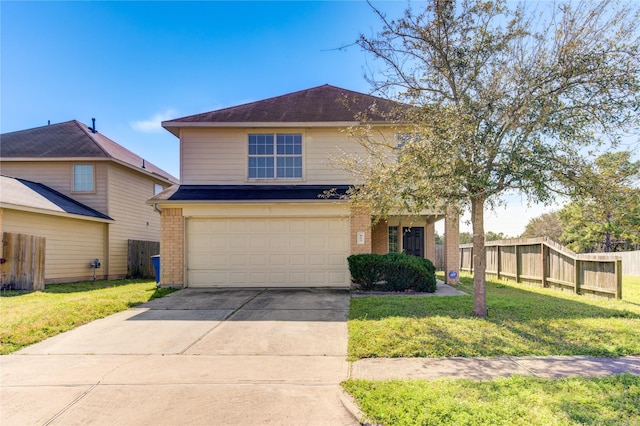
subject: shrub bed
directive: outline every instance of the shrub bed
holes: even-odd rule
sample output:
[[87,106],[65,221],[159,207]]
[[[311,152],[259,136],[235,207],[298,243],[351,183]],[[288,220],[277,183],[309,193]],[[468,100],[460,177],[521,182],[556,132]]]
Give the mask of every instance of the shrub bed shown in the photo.
[[353,283],[357,285],[360,290],[369,291],[373,290],[386,291],[400,291],[435,292],[436,288],[435,268],[431,261],[402,253],[389,253],[384,255],[372,254],[360,254],[348,256],[348,261]]

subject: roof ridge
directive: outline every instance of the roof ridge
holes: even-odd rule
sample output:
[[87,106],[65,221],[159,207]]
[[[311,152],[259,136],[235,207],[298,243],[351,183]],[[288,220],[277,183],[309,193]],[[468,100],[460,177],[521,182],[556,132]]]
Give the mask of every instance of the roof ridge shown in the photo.
[[73,119],[74,120],[69,120],[62,122],[50,124],[48,124],[27,129],[14,130],[14,131],[2,133],[2,135],[9,135],[13,133],[17,133],[26,131],[27,130],[34,130],[49,127],[57,126],[78,121]]
[[290,96],[323,88],[331,88],[346,92],[355,95],[362,95],[378,99],[384,100],[384,99],[373,95],[359,92],[325,83],[321,85],[295,91],[275,96],[273,96],[257,100],[236,105],[230,106],[201,113],[180,117],[162,122],[179,122],[185,118],[195,117],[213,112],[222,112],[227,110],[245,107],[259,103],[271,101]]
[[[92,136],[95,133],[89,131],[90,128],[85,124],[75,119],[70,121],[74,122],[79,128],[80,128],[91,141],[94,144],[109,158],[113,159],[116,158],[112,156],[108,151],[104,149],[98,141]],[[101,135],[105,138],[107,136]]]

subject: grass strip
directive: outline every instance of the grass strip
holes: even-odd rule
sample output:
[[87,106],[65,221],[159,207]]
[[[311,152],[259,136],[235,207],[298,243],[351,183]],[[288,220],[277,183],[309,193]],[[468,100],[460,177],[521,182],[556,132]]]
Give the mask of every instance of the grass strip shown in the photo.
[[640,377],[628,373],[602,378],[588,378],[574,377],[554,380],[520,376],[483,381],[442,379],[433,381],[415,380],[376,381],[350,380],[342,384],[345,390],[352,395],[368,420],[375,424],[390,425],[477,425],[545,425],[614,425],[627,426],[640,425]]
[[167,288],[157,288],[154,281],[142,280],[118,280],[46,285],[45,291],[9,291],[0,293],[0,354],[7,354],[92,321],[138,305],[153,299],[164,296],[176,290]]
[[[349,356],[351,360],[372,357],[464,357],[582,355],[609,357],[640,354],[640,280],[624,278],[623,286],[623,300],[609,300],[495,280],[487,280],[487,301],[489,316],[486,321],[472,317],[473,296],[429,297],[395,296],[376,296],[353,298],[351,302],[349,326]],[[471,276],[463,276],[457,288],[472,294],[473,282]]]

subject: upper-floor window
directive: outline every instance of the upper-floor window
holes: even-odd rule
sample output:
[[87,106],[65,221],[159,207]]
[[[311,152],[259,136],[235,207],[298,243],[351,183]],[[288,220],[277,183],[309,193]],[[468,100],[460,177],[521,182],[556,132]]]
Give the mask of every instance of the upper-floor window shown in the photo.
[[94,166],[91,164],[75,164],[73,167],[73,192],[92,192],[95,190],[94,179]]
[[302,178],[302,134],[249,134],[248,145],[248,177],[251,179],[275,179]]
[[164,190],[164,188],[162,184],[155,183],[154,186],[154,195],[156,195],[160,193]]

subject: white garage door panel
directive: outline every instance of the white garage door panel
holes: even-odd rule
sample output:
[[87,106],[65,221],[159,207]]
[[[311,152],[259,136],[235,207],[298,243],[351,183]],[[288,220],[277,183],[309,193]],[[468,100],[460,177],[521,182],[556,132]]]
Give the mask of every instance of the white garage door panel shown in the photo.
[[348,265],[346,259],[349,254],[349,220],[341,217],[324,217],[320,218],[191,218],[187,220],[187,275],[189,287],[233,286],[293,286],[322,286],[349,287]]

